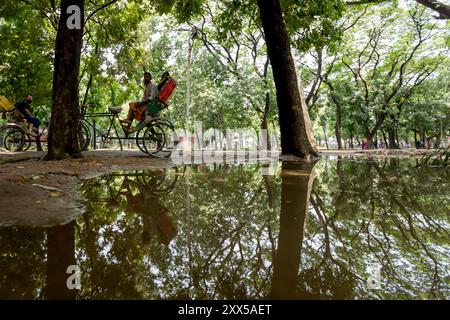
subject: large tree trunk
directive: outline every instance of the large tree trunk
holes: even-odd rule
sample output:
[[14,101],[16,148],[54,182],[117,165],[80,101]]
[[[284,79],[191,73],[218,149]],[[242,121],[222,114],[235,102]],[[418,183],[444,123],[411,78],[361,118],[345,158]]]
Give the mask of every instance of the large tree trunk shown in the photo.
[[389,129],[388,134],[388,148],[391,149],[396,149],[397,147],[395,137],[395,129]]
[[267,91],[265,98],[265,105],[263,117],[261,124],[261,129],[266,131],[265,137],[263,136],[264,139],[266,139],[267,150],[271,150],[270,134],[269,133],[267,120],[269,111],[270,109],[270,95]]
[[329,150],[328,137],[327,139],[326,129],[324,125],[322,127],[324,135],[325,142],[326,146],[326,149]]
[[366,133],[365,137],[367,142],[367,149],[373,149],[374,135],[374,133]]
[[397,125],[397,121],[395,117],[393,116],[391,116],[392,124],[389,129],[388,132],[388,141],[389,143],[388,148],[391,149],[397,149],[398,147],[397,138],[396,140]]
[[[77,132],[80,114],[79,105],[78,82],[82,41],[84,14],[84,0],[62,0],[61,5],[61,12],[56,39],[55,48],[52,107],[52,111],[50,127],[48,153],[46,157],[47,160],[59,160],[68,157],[80,157],[81,155]],[[77,29],[69,29],[67,23],[68,18],[72,16],[72,12],[67,13],[67,8],[72,5],[79,6],[81,13],[81,28]]]
[[342,144],[341,133],[341,108],[340,104],[336,104],[336,117],[335,130],[335,134],[338,146],[338,150],[343,150]]
[[439,13],[439,19],[450,19],[450,6],[440,1],[434,0],[416,0],[416,1],[429,8]]
[[318,156],[318,152],[313,137],[311,124],[301,85],[292,55],[289,36],[284,23],[279,0],[258,0],[258,4],[261,19],[264,31],[268,54],[272,67],[277,94],[277,104],[278,104],[282,154],[286,155],[288,154],[303,158],[309,155]]

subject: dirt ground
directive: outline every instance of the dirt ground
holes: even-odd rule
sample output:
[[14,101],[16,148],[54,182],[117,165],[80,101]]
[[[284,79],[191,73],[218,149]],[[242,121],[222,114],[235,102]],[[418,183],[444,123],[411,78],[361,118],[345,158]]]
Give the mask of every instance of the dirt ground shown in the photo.
[[[98,150],[84,153],[84,159],[69,159],[61,161],[40,161],[46,153],[40,152],[9,153],[0,151],[0,226],[52,226],[66,223],[71,221],[82,212],[83,208],[78,189],[79,183],[84,180],[110,172],[129,169],[161,168],[174,166],[168,159],[151,158],[138,151],[116,151]],[[390,156],[395,157],[411,157],[422,155],[432,151],[428,150],[369,150],[331,151],[321,150],[323,155],[342,156],[382,157]]]

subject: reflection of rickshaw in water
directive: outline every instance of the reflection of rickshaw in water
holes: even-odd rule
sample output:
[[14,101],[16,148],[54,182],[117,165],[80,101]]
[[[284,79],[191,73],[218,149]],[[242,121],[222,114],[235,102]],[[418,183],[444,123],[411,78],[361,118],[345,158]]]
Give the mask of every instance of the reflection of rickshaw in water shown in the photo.
[[123,209],[124,212],[138,215],[141,219],[143,228],[142,233],[142,239],[145,244],[148,243],[153,235],[158,234],[161,242],[168,245],[172,239],[176,236],[177,232],[168,210],[162,202],[163,198],[171,193],[175,186],[178,178],[178,172],[177,168],[165,169],[139,170],[133,172],[108,174],[98,179],[90,181],[83,186],[82,191],[87,195],[89,190],[100,188],[107,188],[107,197],[87,196],[86,200],[90,202],[101,202],[111,209]]

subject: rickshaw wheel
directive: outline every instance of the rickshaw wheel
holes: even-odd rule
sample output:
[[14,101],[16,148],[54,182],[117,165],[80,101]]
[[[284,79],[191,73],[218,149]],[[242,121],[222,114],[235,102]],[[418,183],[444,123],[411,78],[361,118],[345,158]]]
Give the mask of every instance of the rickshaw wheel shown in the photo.
[[25,149],[24,147],[26,142],[26,135],[24,131],[19,127],[13,126],[8,126],[1,129],[6,132],[5,133],[3,140],[3,146],[9,151],[13,152],[22,151],[26,151],[26,149],[28,149],[30,142],[28,138],[28,144]]

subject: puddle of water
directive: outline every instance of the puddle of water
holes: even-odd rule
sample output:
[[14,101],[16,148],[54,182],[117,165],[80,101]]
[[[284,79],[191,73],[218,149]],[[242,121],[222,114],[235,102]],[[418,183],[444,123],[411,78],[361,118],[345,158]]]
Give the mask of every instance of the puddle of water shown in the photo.
[[416,168],[414,161],[393,159],[371,161],[363,160],[332,160],[325,158],[315,165],[301,165],[292,163],[239,165],[195,165],[175,168],[118,172],[88,181],[81,186],[86,208],[82,216],[66,225],[49,228],[0,227],[0,299],[162,299],[259,299],[272,298],[295,299],[450,299],[450,187],[448,170]]

